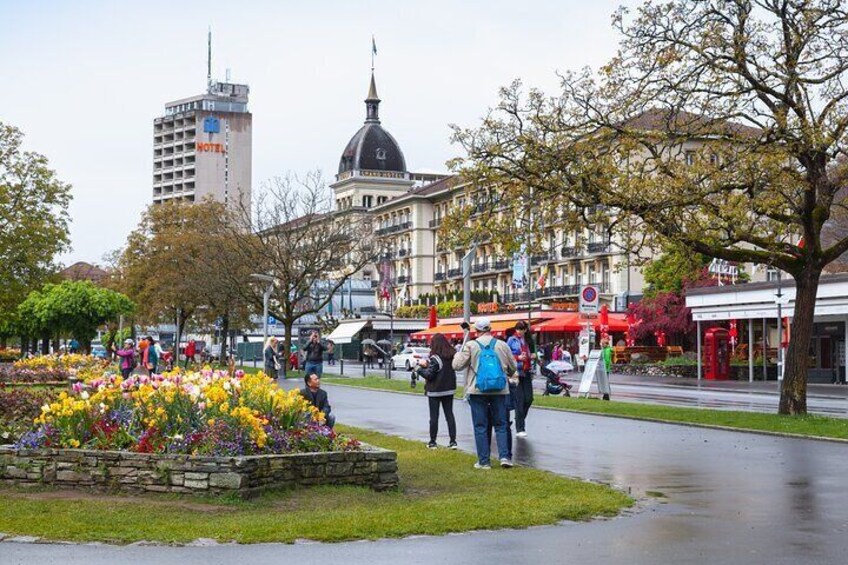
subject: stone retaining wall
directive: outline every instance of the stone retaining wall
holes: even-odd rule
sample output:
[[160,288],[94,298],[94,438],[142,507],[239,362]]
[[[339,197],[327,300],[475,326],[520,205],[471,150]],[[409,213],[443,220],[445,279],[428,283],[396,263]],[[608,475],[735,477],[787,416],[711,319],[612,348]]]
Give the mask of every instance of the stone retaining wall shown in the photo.
[[362,451],[232,457],[206,457],[165,454],[146,454],[126,452],[73,449],[53,449],[15,450],[10,446],[0,446],[0,482],[15,485],[30,485],[43,484],[78,489],[107,490],[130,492],[164,492],[194,494],[235,494],[246,499],[266,489],[300,485],[339,484],[368,486],[375,490],[387,490],[398,486],[397,457],[395,452],[363,444]]

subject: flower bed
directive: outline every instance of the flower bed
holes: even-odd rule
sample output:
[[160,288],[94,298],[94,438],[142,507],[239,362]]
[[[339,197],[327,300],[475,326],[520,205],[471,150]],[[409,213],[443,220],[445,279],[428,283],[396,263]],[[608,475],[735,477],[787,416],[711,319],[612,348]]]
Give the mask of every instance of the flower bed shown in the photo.
[[73,385],[71,392],[62,392],[56,401],[43,406],[35,428],[22,436],[17,445],[21,448],[80,448],[135,451],[145,453],[171,453],[220,456],[356,450],[358,442],[337,435],[324,425],[323,414],[306,401],[296,390],[286,392],[276,387],[273,381],[263,374],[247,375],[238,370],[233,378],[223,371],[205,370],[186,374],[177,372],[151,376],[132,376],[125,380],[116,375],[109,375]]
[[21,434],[32,428],[33,420],[40,415],[42,405],[55,399],[59,392],[52,389],[37,389],[6,386],[0,382],[0,444],[16,442]]
[[91,355],[67,354],[65,355],[44,355],[16,361],[11,365],[0,367],[0,382],[31,384],[60,383],[65,384],[70,378],[83,380],[95,378],[103,375],[110,366],[109,362]]
[[21,349],[0,348],[0,363],[7,363],[12,362],[18,360],[21,356]]
[[222,371],[205,370],[186,374],[178,371],[150,377],[107,375],[74,384],[70,392],[63,391],[53,400],[41,405],[33,427],[21,435],[17,442],[0,450],[0,480],[9,483],[44,483],[75,487],[109,488],[129,491],[196,492],[251,494],[268,487],[295,484],[363,484],[379,490],[397,485],[396,453],[361,445],[357,440],[339,435],[324,425],[324,416],[295,390],[286,392],[263,374],[248,375],[238,370],[233,377]]

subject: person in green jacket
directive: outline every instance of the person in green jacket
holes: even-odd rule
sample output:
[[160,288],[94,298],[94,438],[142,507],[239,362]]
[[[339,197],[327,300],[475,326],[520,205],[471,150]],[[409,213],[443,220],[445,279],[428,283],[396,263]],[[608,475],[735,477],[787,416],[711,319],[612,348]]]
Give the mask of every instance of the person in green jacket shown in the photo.
[[611,374],[612,366],[612,357],[613,351],[610,340],[607,336],[601,340],[602,356],[604,362],[607,375]]

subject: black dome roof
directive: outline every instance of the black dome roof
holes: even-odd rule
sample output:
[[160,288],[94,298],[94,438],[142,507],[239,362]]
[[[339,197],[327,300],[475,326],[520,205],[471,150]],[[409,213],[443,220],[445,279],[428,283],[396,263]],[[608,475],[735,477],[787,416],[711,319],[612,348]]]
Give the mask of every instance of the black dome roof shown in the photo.
[[356,133],[347,144],[341,157],[338,170],[339,174],[353,170],[369,170],[406,172],[405,158],[397,142],[390,133],[381,126],[378,114],[379,99],[376,92],[375,80],[372,74],[368,97],[365,101],[367,110],[367,117],[365,123]]

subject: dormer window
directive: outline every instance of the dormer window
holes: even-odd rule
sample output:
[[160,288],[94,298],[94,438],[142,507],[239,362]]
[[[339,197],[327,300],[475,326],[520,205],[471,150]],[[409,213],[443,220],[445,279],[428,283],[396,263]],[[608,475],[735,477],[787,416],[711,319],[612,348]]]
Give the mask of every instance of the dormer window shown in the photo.
[[382,161],[386,160],[386,150],[382,148],[377,148],[376,151],[376,159]]

